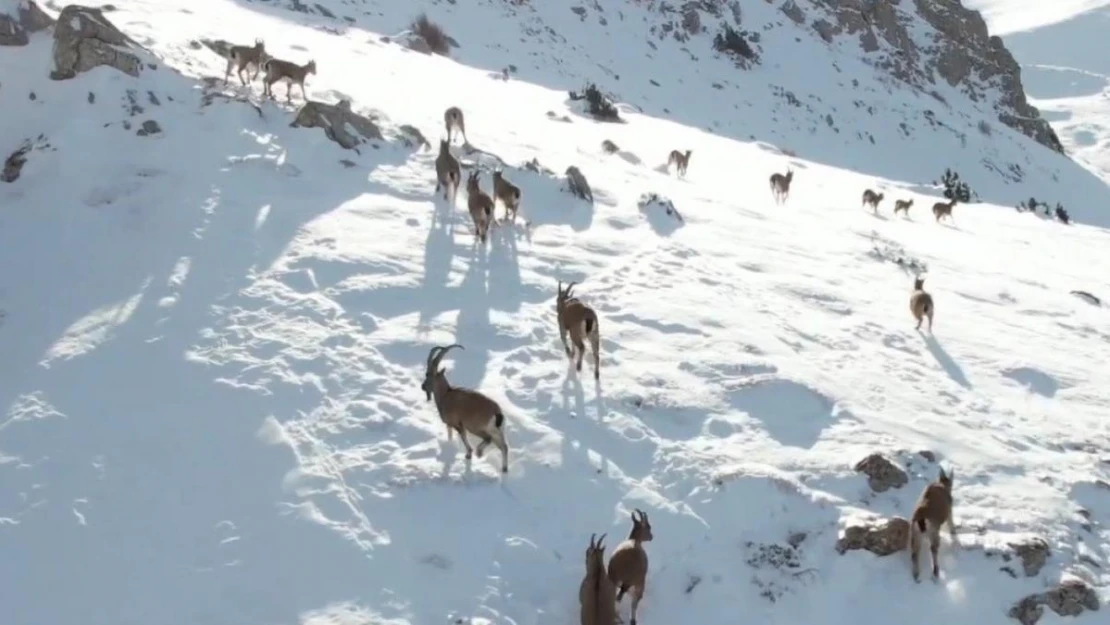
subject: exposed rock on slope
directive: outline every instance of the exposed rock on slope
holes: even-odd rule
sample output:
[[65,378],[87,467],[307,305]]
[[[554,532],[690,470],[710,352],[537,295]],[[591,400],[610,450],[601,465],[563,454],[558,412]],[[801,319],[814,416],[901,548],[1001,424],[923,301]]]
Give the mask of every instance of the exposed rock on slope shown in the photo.
[[29,42],[29,34],[43,30],[55,23],[38,5],[34,0],[16,0],[9,3],[0,2],[0,46],[24,46]]
[[100,65],[107,65],[133,76],[138,76],[143,66],[141,59],[134,51],[142,48],[106,19],[100,9],[69,4],[60,12],[54,34],[54,69],[50,77],[56,80],[68,79]]
[[352,111],[350,100],[344,100],[335,105],[312,101],[305,103],[290,126],[296,127],[323,128],[327,137],[347,149],[352,149],[369,140],[383,140],[383,136],[377,125],[369,118]]

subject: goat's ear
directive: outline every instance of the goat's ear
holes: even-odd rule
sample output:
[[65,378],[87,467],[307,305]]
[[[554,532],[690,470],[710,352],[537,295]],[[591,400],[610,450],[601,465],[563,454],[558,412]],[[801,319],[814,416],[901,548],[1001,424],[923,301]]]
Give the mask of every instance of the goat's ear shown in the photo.
[[438,370],[437,374],[440,375],[444,375],[445,373],[445,369],[444,367],[440,367]]
[[950,481],[950,477],[945,471],[942,466],[939,470],[939,474],[938,479],[941,481]]

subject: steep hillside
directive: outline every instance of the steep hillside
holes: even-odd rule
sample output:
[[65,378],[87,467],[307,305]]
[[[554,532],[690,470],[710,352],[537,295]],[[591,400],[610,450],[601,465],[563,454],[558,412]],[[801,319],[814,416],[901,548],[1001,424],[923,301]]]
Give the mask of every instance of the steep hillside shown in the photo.
[[[337,34],[358,27],[389,33],[402,33],[418,10],[425,10],[459,44],[452,56],[467,64],[499,73],[510,67],[516,78],[559,90],[576,89],[591,81],[634,109],[741,141],[757,140],[805,158],[870,175],[930,185],[948,168],[958,171],[982,200],[1014,205],[1032,195],[1068,206],[1073,218],[1100,225],[1110,223],[1104,207],[1110,199],[1105,180],[1063,157],[1041,149],[1036,141],[1059,150],[1059,141],[1047,122],[1025,100],[1019,66],[996,38],[989,37],[983,19],[956,0],[929,1],[799,0],[741,3],[720,1],[675,3],[650,1],[602,0],[574,5],[496,0],[472,3],[422,2],[410,7],[377,0],[343,3],[240,0],[242,6],[269,15],[294,19]],[[744,36],[758,60],[740,60],[714,49],[714,38],[726,24]]]
[[[336,18],[229,0],[117,2],[111,12],[70,14],[23,46],[0,48],[0,146],[26,146],[12,182],[0,184],[0,522],[0,622],[6,625],[502,623],[576,623],[584,552],[592,534],[606,534],[607,555],[627,533],[634,508],[650,515],[650,570],[638,622],[876,623],[1050,623],[1058,613],[1096,624],[1110,595],[1110,390],[1105,228],[1035,219],[998,204],[956,205],[952,220],[934,221],[928,171],[956,166],[985,200],[1010,192],[979,160],[1026,163],[1022,185],[1101,198],[1098,180],[1063,157],[998,124],[989,136],[924,131],[917,97],[859,59],[797,35],[802,56],[777,74],[771,57],[792,26],[765,31],[761,64],[744,71],[706,52],[690,62],[690,43],[657,41],[650,69],[638,55],[648,24],[625,37],[572,11],[490,4],[428,7],[459,45],[447,59],[395,44],[410,16],[368,3],[342,28],[341,3],[320,4]],[[434,195],[436,146],[449,105],[465,110],[469,146],[451,150],[488,192],[495,165],[522,190],[522,223],[496,225],[484,246],[473,240],[464,189],[454,207]],[[467,462],[420,386],[431,347],[456,343],[444,362],[450,382],[481,389],[503,407],[510,454],[505,476],[496,450]],[[944,531],[938,583],[911,580],[904,518],[941,467],[955,471],[955,543]],[[223,86],[222,40],[249,45],[258,37],[278,58],[319,64],[305,87],[311,103],[260,100],[261,84]],[[601,381],[568,366],[554,318],[557,282],[570,282],[600,317]],[[594,122],[565,91],[589,79],[616,90],[598,66],[609,55],[643,114],[622,106],[623,123]],[[936,304],[935,327],[915,330],[909,306],[913,276],[921,271]],[[568,42],[554,49],[505,24],[509,9],[537,19]],[[820,94],[837,127],[810,131],[805,93]],[[566,194],[562,173],[573,164],[589,178],[593,202]],[[767,178],[790,167],[796,173],[785,205],[773,203]],[[976,124],[975,105],[936,108],[937,122]],[[78,36],[111,21],[131,40],[98,44]],[[671,149],[693,150],[685,180],[664,168]],[[865,187],[886,192],[877,212],[859,207]],[[766,86],[778,80],[800,103],[790,108]],[[1094,223],[1105,213],[1068,204],[1073,216]],[[907,217],[890,213],[901,198],[915,200]],[[85,66],[107,58],[134,73]],[[836,62],[843,75],[802,68]],[[561,58],[528,63],[541,48]],[[879,132],[905,123],[911,136]]]

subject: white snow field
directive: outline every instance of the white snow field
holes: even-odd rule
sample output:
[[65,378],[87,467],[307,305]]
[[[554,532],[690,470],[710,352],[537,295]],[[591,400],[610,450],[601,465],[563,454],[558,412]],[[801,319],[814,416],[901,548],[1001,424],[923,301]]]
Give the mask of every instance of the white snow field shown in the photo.
[[[647,511],[655,533],[639,623],[1008,624],[1013,603],[1076,577],[1110,600],[1110,342],[1107,189],[1097,176],[998,124],[990,138],[968,131],[968,150],[945,130],[896,139],[901,117],[854,108],[852,99],[871,89],[895,109],[920,96],[878,82],[872,69],[831,52],[844,76],[736,69],[723,59],[682,60],[679,46],[660,46],[650,63],[615,39],[625,83],[659,78],[658,98],[676,117],[623,111],[624,124],[597,123],[570,110],[565,95],[596,67],[530,81],[522,59],[519,79],[497,80],[493,49],[471,45],[483,34],[514,42],[520,33],[496,26],[503,4],[424,5],[460,43],[457,60],[414,53],[379,38],[402,30],[417,6],[367,3],[367,22],[325,30],[316,16],[226,0],[118,1],[106,17],[153,52],[163,66],[136,79],[103,67],[68,81],[48,81],[50,35],[38,33],[27,48],[0,49],[0,146],[43,134],[17,182],[0,186],[0,402],[0,621],[3,625],[562,624],[578,622],[578,588],[590,534],[608,533],[608,553],[628,532],[631,509]],[[453,148],[464,163],[507,163],[506,176],[522,188],[524,225],[495,227],[486,246],[474,245],[463,189],[454,208],[433,196],[435,152],[384,141],[357,154],[331,143],[321,130],[291,128],[292,108],[279,103],[198,105],[201,78],[224,75],[223,59],[188,43],[205,36],[248,43],[261,36],[277,56],[320,66],[306,86],[310,98],[379,111],[385,128],[412,123],[436,144],[446,106],[461,106],[475,153]],[[940,583],[911,581],[908,556],[835,551],[844,526],[909,512],[940,466],[954,468],[958,546],[943,538]],[[451,382],[485,391],[505,408],[511,466],[502,477],[496,450],[468,464],[419,387],[429,348],[462,343],[445,360]],[[601,381],[569,369],[554,322],[557,281],[579,281],[576,291],[601,316]],[[768,106],[766,79],[826,90],[843,134],[870,133],[877,138],[828,143]],[[928,184],[949,163],[991,204],[957,205],[952,223],[935,223],[929,210],[940,194]],[[908,307],[914,260],[923,263],[937,310],[933,332],[916,330]],[[876,494],[853,465],[878,452],[908,471],[909,483]],[[575,199],[553,178],[515,167],[534,158],[557,173],[577,164],[594,186],[595,204]],[[1078,222],[1068,226],[1017,212],[1009,204],[1031,191],[1064,202]],[[1036,536],[1051,549],[1045,568],[1027,577],[1007,546]],[[983,152],[1024,164],[1026,183],[1009,185],[979,165]],[[790,167],[797,173],[786,205],[773,204],[767,177]],[[674,148],[694,150],[686,180],[658,170]],[[987,114],[953,104],[936,118],[972,127]],[[685,222],[636,201],[650,191],[672,199]],[[587,52],[547,43],[567,73]],[[782,121],[753,142],[740,130],[772,114]],[[867,186],[887,193],[877,216],[859,205]],[[914,198],[908,219],[890,214],[894,198]],[[710,71],[744,89],[707,88]],[[134,133],[148,117],[163,129],[149,138]],[[732,126],[709,134],[711,108]],[[571,23],[572,11],[525,7]],[[1071,295],[1073,289],[1102,296],[1102,306]],[[1073,622],[1046,609],[1040,624]],[[1100,623],[1106,609],[1073,620]],[[605,138],[623,151],[602,153]]]
[[1052,124],[1068,153],[1079,162],[1088,163],[1104,176],[1110,175],[1110,92],[1110,62],[1105,55],[1096,52],[1110,32],[1110,2],[1103,0],[1068,0],[1057,3],[1035,3],[1028,0],[973,0],[968,5],[981,10],[992,32],[1002,35],[1008,47],[1022,66],[1023,82],[1031,101]]

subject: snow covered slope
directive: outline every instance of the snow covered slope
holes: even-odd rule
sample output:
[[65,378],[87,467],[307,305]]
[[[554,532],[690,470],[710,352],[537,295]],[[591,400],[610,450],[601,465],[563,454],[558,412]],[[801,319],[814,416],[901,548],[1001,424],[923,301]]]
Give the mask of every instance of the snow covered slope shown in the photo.
[[1069,154],[1105,176],[1110,174],[1110,158],[1106,155],[1110,142],[1110,65],[1105,56],[1094,52],[1101,45],[1110,26],[1110,2],[1085,0],[1033,7],[1027,2],[1008,0],[977,0],[970,5],[981,8],[993,31],[1000,32],[1020,63],[1027,92],[1052,124]]
[[[956,207],[954,223],[935,223],[928,211],[937,195],[906,163],[942,163],[948,135],[884,157],[806,142],[795,159],[766,144],[715,134],[676,120],[624,111],[625,124],[598,124],[570,110],[562,86],[490,78],[491,66],[474,67],[381,42],[397,29],[329,31],[313,17],[229,0],[121,2],[107,16],[165,64],[134,79],[104,67],[66,82],[47,81],[51,41],[39,33],[27,48],[0,51],[0,139],[5,147],[42,133],[17,182],[0,186],[0,402],[0,623],[7,625],[501,623],[575,623],[583,554],[591,533],[608,533],[611,552],[636,507],[649,513],[655,536],[640,623],[846,623],[954,623],[1011,623],[1010,606],[1067,578],[1082,580],[1103,603],[1110,597],[1110,385],[1108,311],[1068,293],[1077,288],[1107,298],[1105,228],[1047,222],[992,204]],[[462,192],[455,209],[433,198],[435,153],[385,141],[358,154],[340,149],[319,130],[291,128],[292,108],[202,98],[204,77],[223,76],[224,61],[191,40],[221,38],[248,43],[257,36],[281,57],[320,65],[307,84],[310,98],[380,110],[384,125],[413,124],[435,143],[447,105],[461,106],[476,153],[454,148],[464,162],[507,162],[506,176],[522,188],[529,228],[496,228],[487,246],[474,246]],[[940,585],[912,583],[905,552],[887,557],[834,549],[845,527],[905,514],[940,465],[954,468],[959,548],[943,544]],[[453,382],[485,390],[505,407],[512,463],[502,478],[496,452],[467,466],[419,387],[429,347],[457,342],[447,373]],[[554,320],[555,285],[569,279],[602,319],[602,382],[568,372]],[[999,128],[997,149],[1020,144],[1045,180],[1098,180],[1024,138]],[[937,308],[935,333],[915,332],[908,308],[913,263],[924,264]],[[597,203],[575,200],[553,178],[514,166],[534,159],[558,173],[575,164],[591,179]],[[853,465],[877,452],[906,472],[906,482],[877,493]],[[787,205],[772,204],[767,177],[790,166],[797,173]],[[673,148],[694,150],[686,181],[657,170]],[[685,223],[636,200],[648,191],[672,198]],[[879,216],[857,203],[867,186],[887,191]],[[1050,549],[1044,568],[1019,562],[1036,538]],[[915,198],[908,220],[889,214],[894,198]],[[706,99],[659,88],[698,114]],[[897,126],[897,119],[859,113],[850,123]],[[607,156],[599,145],[608,138],[622,150]],[[161,132],[135,134],[152,119]]]

